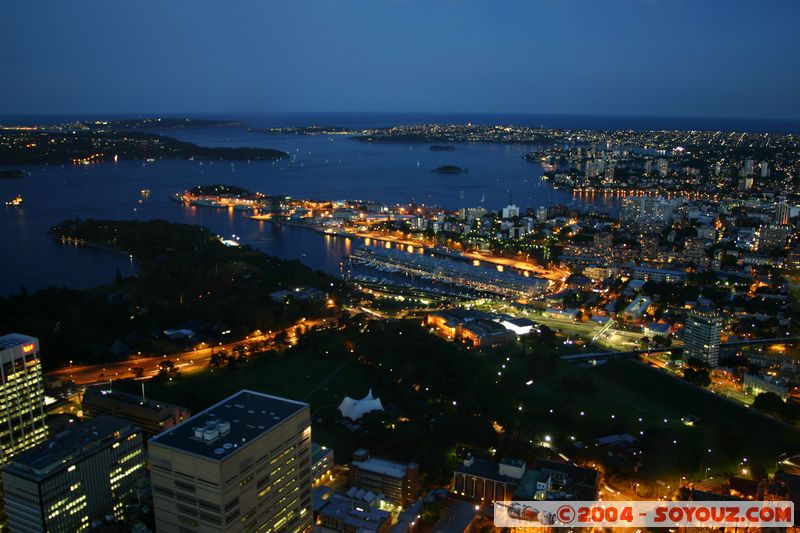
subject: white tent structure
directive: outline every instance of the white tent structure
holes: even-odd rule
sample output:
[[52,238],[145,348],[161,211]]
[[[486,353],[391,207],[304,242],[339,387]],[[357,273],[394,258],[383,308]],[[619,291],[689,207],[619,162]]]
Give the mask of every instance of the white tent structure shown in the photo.
[[371,388],[368,393],[364,398],[357,400],[348,396],[343,399],[338,408],[344,417],[351,419],[353,421],[357,421],[366,413],[374,411],[384,411],[380,399],[373,397]]

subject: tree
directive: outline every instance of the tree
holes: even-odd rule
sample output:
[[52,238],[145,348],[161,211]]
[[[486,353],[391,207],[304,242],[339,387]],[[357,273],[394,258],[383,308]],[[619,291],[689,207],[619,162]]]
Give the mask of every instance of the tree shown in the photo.
[[781,398],[777,394],[770,392],[765,392],[757,395],[753,402],[752,407],[762,412],[779,418],[783,416],[785,408],[785,404]]
[[684,379],[689,382],[702,387],[708,387],[711,383],[710,372],[710,368],[708,364],[696,358],[690,358],[687,362],[687,366],[684,370],[683,375]]

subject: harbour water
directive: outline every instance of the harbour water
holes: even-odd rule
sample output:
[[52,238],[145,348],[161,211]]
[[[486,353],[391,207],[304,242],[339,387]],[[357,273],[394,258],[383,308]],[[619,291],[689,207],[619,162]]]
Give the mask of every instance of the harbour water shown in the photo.
[[[291,153],[291,160],[246,162],[157,160],[153,162],[130,161],[108,162],[83,166],[20,166],[29,176],[0,180],[0,201],[23,195],[23,207],[0,207],[0,295],[17,292],[23,287],[30,291],[50,286],[86,287],[112,281],[117,267],[126,275],[135,271],[135,265],[128,257],[92,249],[61,246],[48,236],[49,227],[67,218],[159,219],[203,225],[226,238],[234,235],[269,254],[299,260],[312,267],[337,275],[342,258],[363,244],[359,239],[328,236],[302,228],[244,219],[242,213],[183,206],[168,199],[171,194],[202,184],[224,183],[266,193],[309,198],[344,199],[372,199],[390,203],[411,202],[439,205],[449,209],[482,205],[488,209],[499,209],[510,200],[523,208],[555,203],[615,209],[618,197],[573,197],[571,192],[555,190],[540,178],[542,168],[521,158],[531,147],[514,145],[459,144],[453,152],[433,152],[425,145],[364,144],[339,136],[270,135],[241,129],[191,129],[163,131],[167,135],[208,146],[251,146],[275,148]],[[416,122],[466,122],[470,117],[413,116],[323,115],[235,117],[255,127],[316,124],[333,126],[368,127]],[[430,170],[446,163],[470,169],[461,175],[440,175]],[[57,122],[66,117],[15,119],[16,123]],[[513,117],[495,117],[497,123],[514,123]],[[146,198],[139,192],[144,189],[151,191]]]

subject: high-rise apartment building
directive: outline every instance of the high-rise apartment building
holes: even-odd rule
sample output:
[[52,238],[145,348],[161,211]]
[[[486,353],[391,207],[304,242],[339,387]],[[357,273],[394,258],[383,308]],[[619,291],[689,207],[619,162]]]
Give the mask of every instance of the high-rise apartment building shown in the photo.
[[671,222],[676,205],[676,201],[660,196],[626,196],[621,203],[620,216],[623,221],[637,224],[643,227],[662,228]]
[[140,429],[121,419],[110,416],[101,416],[83,423],[15,456],[3,469],[2,474],[5,493],[4,497],[10,531],[22,533],[38,533],[46,531],[54,533],[69,533],[88,530],[92,522],[108,515],[123,519],[126,505],[131,502],[145,477],[143,442]]
[[149,440],[149,445],[156,525],[158,532],[230,532],[253,531],[297,533],[311,527],[312,520],[311,497],[312,478],[310,412],[307,404],[247,390],[243,390]]
[[683,352],[684,360],[695,358],[707,363],[713,367],[717,366],[719,358],[720,344],[720,339],[723,323],[723,318],[713,310],[698,309],[693,311],[687,316],[684,329],[684,347]]
[[37,338],[19,334],[10,334],[0,337],[0,399],[2,403],[0,410],[0,463],[4,463],[12,456],[47,439],[47,431],[44,421],[44,393],[42,372],[39,356],[39,343]]
[[669,164],[668,160],[664,159],[657,159],[657,167],[659,176],[663,178],[667,176],[669,172]]

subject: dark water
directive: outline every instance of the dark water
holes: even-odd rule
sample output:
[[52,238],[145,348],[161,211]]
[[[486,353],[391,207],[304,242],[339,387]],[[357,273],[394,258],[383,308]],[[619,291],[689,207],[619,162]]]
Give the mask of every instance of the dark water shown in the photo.
[[[85,248],[63,247],[46,235],[49,227],[67,218],[160,219],[204,225],[226,238],[234,235],[274,256],[298,259],[312,267],[338,274],[342,257],[361,244],[360,240],[326,236],[309,230],[243,219],[239,213],[182,206],[168,199],[169,195],[200,184],[227,183],[266,193],[329,199],[373,199],[390,203],[415,201],[450,208],[484,205],[488,209],[498,209],[511,200],[522,207],[559,203],[615,209],[617,198],[574,198],[570,192],[552,190],[548,183],[540,180],[541,168],[520,158],[529,147],[510,145],[459,145],[455,152],[431,152],[426,145],[387,145],[358,143],[341,136],[274,136],[234,129],[200,129],[163,132],[169,135],[207,146],[257,146],[281,149],[293,155],[292,161],[266,162],[213,162],[161,160],[151,163],[131,161],[109,162],[91,166],[37,166],[25,168],[31,175],[25,178],[0,180],[0,203],[20,194],[24,196],[24,208],[0,208],[0,295],[19,291],[22,286],[34,290],[52,285],[85,287],[111,281],[118,266],[127,275],[136,269],[127,257]],[[534,124],[539,117],[516,118],[512,116],[376,115],[254,115],[238,118],[255,127],[317,124],[359,127],[425,122],[472,122]],[[429,170],[443,164],[454,164],[470,169],[465,175],[440,175]],[[0,120],[2,124],[56,122],[68,117],[37,117]],[[561,123],[563,127],[587,127],[597,117],[587,117],[583,126]],[[603,127],[633,127],[607,120]],[[141,198],[141,189],[151,189],[150,198]],[[563,119],[577,121],[576,116]]]

